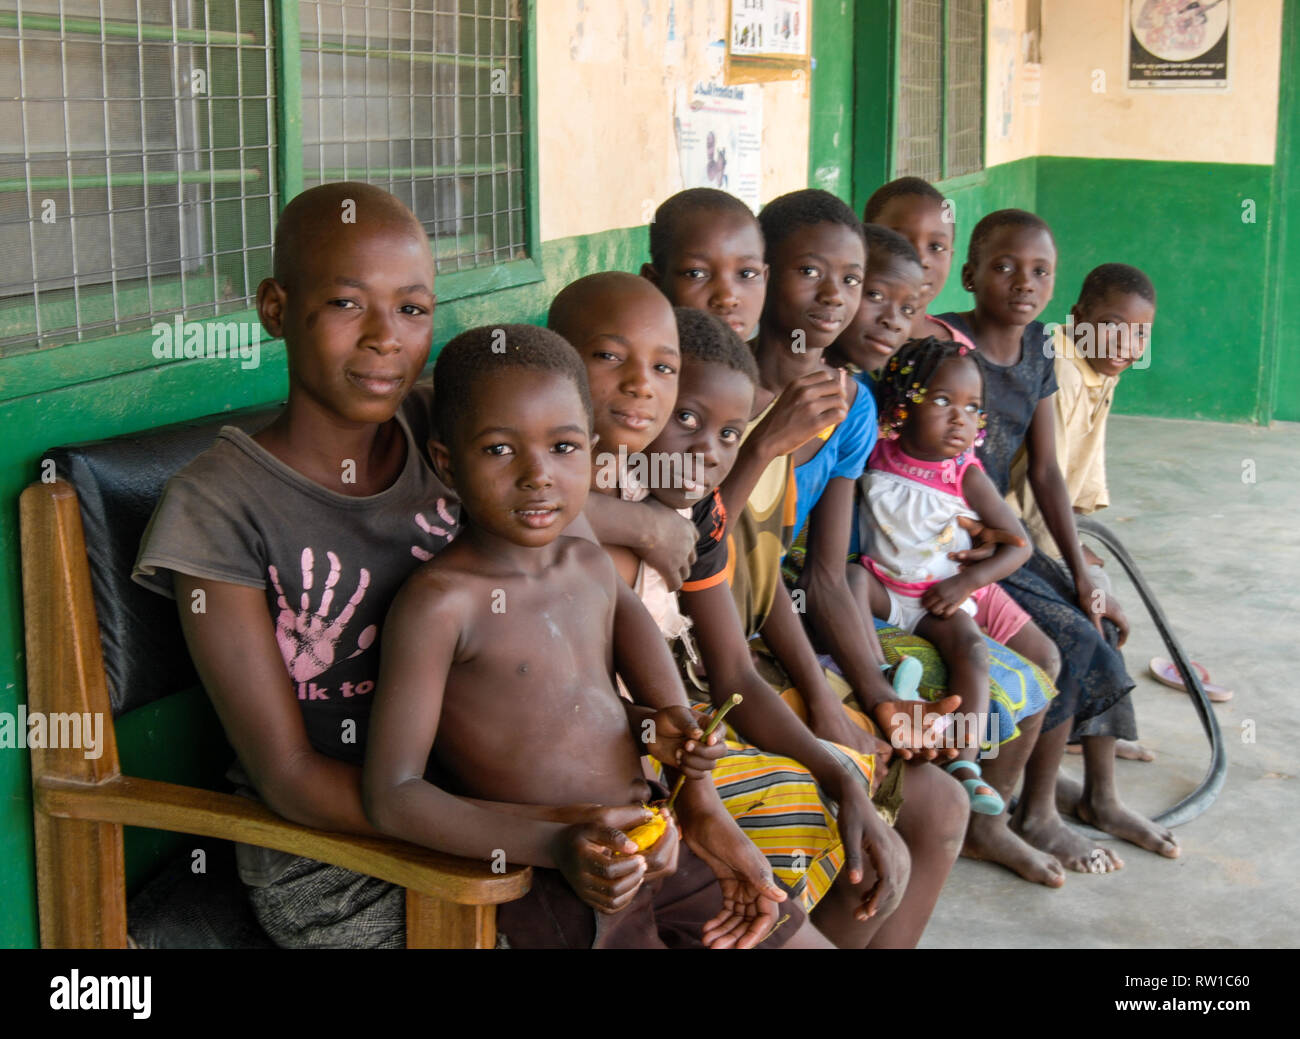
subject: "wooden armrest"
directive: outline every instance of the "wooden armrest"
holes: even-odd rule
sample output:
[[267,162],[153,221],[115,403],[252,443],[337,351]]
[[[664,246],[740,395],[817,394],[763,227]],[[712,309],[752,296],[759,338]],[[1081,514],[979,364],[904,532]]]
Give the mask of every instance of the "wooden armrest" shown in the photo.
[[301,855],[375,877],[442,900],[465,905],[492,905],[523,897],[531,885],[531,868],[507,866],[505,874],[492,873],[487,864],[444,854],[402,841],[321,831],[286,821],[261,803],[244,797],[127,776],[118,776],[95,785],[45,777],[36,780],[34,795],[37,810],[53,817],[136,826],[231,840]]

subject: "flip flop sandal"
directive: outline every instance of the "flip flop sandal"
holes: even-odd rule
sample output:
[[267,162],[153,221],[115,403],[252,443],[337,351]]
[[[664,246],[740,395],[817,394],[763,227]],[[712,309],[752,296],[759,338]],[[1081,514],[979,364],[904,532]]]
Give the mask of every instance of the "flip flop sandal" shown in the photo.
[[903,654],[894,669],[891,681],[892,687],[896,695],[902,700],[921,700],[918,690],[923,673],[923,666],[919,660]]
[[[971,803],[971,809],[974,813],[989,815],[999,815],[1007,808],[1001,796],[988,784],[982,780],[982,769],[976,761],[957,760],[942,767],[956,778],[956,770],[961,769],[969,769],[975,774],[970,778],[958,780],[966,790]],[[992,790],[992,794],[978,794],[974,792],[981,786],[985,786]]]
[[[1186,692],[1186,686],[1175,664],[1166,658],[1154,657],[1149,664],[1150,673],[1155,680],[1168,687]],[[1217,703],[1229,702],[1234,697],[1234,692],[1211,682],[1208,672],[1201,664],[1193,661],[1190,666],[1195,669],[1210,701]]]

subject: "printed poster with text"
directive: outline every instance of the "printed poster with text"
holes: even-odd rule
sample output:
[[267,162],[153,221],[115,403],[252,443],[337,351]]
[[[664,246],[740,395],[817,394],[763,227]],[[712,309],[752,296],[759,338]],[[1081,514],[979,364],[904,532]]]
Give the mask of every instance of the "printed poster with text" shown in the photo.
[[761,200],[762,94],[758,84],[726,85],[716,82],[696,81],[689,87],[678,87],[676,99],[676,131],[682,188],[711,187],[726,191],[740,198],[757,213]]
[[1230,0],[1129,0],[1128,41],[1128,86],[1132,89],[1227,89],[1228,83]]
[[805,57],[809,54],[808,27],[808,0],[731,0],[730,54],[734,57]]

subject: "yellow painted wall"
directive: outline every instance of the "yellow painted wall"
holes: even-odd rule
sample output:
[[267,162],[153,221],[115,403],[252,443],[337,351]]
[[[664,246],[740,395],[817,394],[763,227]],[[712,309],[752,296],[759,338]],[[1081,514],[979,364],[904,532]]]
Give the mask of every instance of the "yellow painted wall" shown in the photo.
[[[1274,161],[1283,0],[1233,0],[1229,63],[1229,88],[1223,92],[1126,89],[1126,0],[1043,0],[1041,107],[1024,105],[1024,64],[1021,38],[1025,25],[1027,0],[989,0],[987,162],[990,166],[1035,154],[1102,158],[1270,164]],[[1007,53],[1014,62],[1014,84],[1011,91],[1012,125],[1007,140],[998,131]],[[1094,92],[1095,69],[1104,73],[1104,91]]]
[[[648,223],[656,204],[681,188],[673,129],[674,98],[677,86],[708,76],[707,42],[725,37],[728,0],[540,0],[538,7],[538,97],[540,152],[541,236],[547,240]],[[764,83],[762,199],[807,186],[809,109],[806,82]],[[679,43],[670,49],[666,37],[671,7]]]
[[1039,136],[1043,109],[1028,102],[1027,92],[1030,88],[1025,39],[1027,0],[989,0],[987,10],[985,165],[992,166],[1039,154]]

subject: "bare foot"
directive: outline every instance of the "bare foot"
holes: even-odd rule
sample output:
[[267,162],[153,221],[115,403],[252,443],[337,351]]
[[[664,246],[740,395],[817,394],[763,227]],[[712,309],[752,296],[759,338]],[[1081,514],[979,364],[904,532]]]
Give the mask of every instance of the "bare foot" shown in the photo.
[[1155,760],[1155,753],[1140,743],[1124,739],[1116,739],[1115,756],[1122,759],[1148,762]]
[[1084,822],[1145,849],[1169,858],[1178,858],[1181,850],[1176,839],[1170,830],[1128,809],[1116,799],[1105,799],[1095,796],[1079,797],[1073,812]]
[[972,814],[961,855],[967,858],[998,863],[1012,870],[1027,880],[1055,888],[1062,886],[1066,879],[1061,866],[1055,858],[1030,846],[1007,827],[1007,813],[997,816],[987,816]]
[[[1122,759],[1148,762],[1155,760],[1155,754],[1143,745],[1137,742],[1124,739],[1117,739],[1115,745],[1115,756]],[[1069,744],[1066,749],[1067,753],[1078,755],[1082,753],[1082,746],[1078,744]]]
[[1066,869],[1087,873],[1110,873],[1123,867],[1123,861],[1111,850],[1097,845],[1066,825],[1057,813],[1028,819],[1021,810],[1021,804],[1009,826],[1032,846],[1055,857]]
[[1083,796],[1083,783],[1062,771],[1058,773],[1056,787],[1056,804],[1058,812],[1064,816],[1078,816],[1077,807]]

